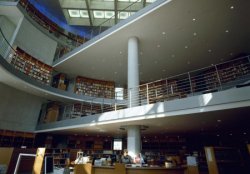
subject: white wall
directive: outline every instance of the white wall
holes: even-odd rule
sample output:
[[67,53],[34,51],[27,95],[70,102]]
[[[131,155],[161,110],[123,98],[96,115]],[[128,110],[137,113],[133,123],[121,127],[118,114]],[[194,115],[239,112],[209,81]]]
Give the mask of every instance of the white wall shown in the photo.
[[[11,39],[16,27],[8,18],[4,16],[0,16],[0,26],[3,33],[5,37],[8,41],[10,43],[11,43]],[[4,57],[6,56],[4,56],[6,52],[6,51],[8,48],[9,47],[7,43],[4,39],[1,33],[0,36],[0,54]]]
[[16,45],[25,51],[29,54],[47,64],[52,65],[53,60],[57,45],[57,42],[52,39],[43,33],[38,29],[31,24],[27,19],[24,19],[22,23],[14,44]]
[[39,115],[41,107],[42,102],[43,103],[44,99],[41,98],[18,90],[1,83],[0,84],[0,129],[14,130],[23,131],[34,131],[37,124],[37,122]]

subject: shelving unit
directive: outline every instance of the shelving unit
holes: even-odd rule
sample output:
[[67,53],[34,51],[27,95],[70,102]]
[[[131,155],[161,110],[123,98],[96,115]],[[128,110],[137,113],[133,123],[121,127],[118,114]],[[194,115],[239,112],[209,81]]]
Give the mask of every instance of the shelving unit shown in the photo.
[[21,49],[17,47],[16,53],[13,57],[11,61],[11,64],[18,70],[29,76],[34,79],[39,81],[47,85],[49,85],[51,80],[52,71],[52,67],[36,59],[25,52]]
[[27,146],[25,147],[29,148],[34,146],[35,137],[35,134],[33,133],[17,131],[5,130],[0,130],[0,146],[3,147],[16,147]]
[[248,59],[246,58],[244,59],[236,60],[231,62],[225,63],[218,66],[218,72],[220,77],[221,83],[226,83],[230,81],[234,81],[236,79],[248,74],[250,74],[250,63]]
[[54,166],[59,167],[65,167],[67,164],[67,160],[69,157],[69,149],[52,148],[51,148],[47,149],[46,148],[46,152],[45,155],[48,156],[52,156],[53,158],[53,162]]
[[110,98],[114,98],[115,89],[115,85],[114,82],[97,80],[78,76],[77,78],[76,76],[75,93],[78,94],[90,96],[97,97]]

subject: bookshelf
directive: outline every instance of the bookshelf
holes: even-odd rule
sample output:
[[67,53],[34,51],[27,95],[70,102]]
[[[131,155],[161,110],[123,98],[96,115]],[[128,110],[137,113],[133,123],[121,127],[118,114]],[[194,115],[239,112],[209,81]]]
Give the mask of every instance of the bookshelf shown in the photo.
[[222,83],[226,83],[230,81],[232,81],[245,75],[250,74],[250,63],[248,59],[246,58],[244,59],[235,60],[227,63],[226,63],[219,65],[218,66],[218,71],[221,82]]
[[18,47],[17,46],[15,57],[14,55],[11,61],[11,64],[18,70],[34,79],[43,83],[47,85],[49,85],[51,80],[52,71],[52,67],[36,59],[28,54],[24,51]]
[[88,78],[79,76],[77,78],[76,76],[75,93],[78,94],[90,96],[97,97],[110,98],[114,98],[115,88],[115,83],[110,81],[105,81],[93,79]]
[[53,158],[53,162],[54,166],[59,167],[65,167],[67,164],[67,160],[69,157],[69,149],[53,148],[48,148],[50,149],[46,149],[45,155],[48,156],[52,156]]
[[20,148],[22,146],[27,146],[25,147],[29,148],[34,146],[35,137],[35,135],[34,133],[26,132],[17,131],[5,130],[0,130],[0,146],[3,147],[16,147]]

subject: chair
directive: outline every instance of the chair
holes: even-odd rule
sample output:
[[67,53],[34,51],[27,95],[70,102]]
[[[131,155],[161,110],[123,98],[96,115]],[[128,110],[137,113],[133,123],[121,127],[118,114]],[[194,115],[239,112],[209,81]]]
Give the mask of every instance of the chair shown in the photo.
[[92,164],[88,163],[86,164],[75,164],[74,167],[74,174],[92,174]]

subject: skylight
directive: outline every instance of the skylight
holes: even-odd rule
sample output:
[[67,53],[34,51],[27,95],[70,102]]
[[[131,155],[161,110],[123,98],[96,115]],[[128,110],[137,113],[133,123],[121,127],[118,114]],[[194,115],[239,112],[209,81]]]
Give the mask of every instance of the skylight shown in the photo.
[[114,18],[115,16],[115,12],[113,11],[105,11],[105,18],[109,19],[110,18]]
[[104,11],[96,10],[93,11],[94,17],[95,18],[104,18],[105,16]]
[[80,10],[80,16],[83,18],[89,18],[88,11],[86,10]]
[[80,11],[79,10],[75,10],[69,9],[68,12],[70,17],[75,18],[80,17]]
[[119,12],[118,18],[121,19],[125,19],[129,17],[129,12]]
[[156,1],[157,0],[146,0],[147,3],[152,3]]

